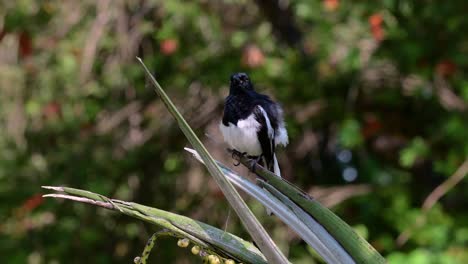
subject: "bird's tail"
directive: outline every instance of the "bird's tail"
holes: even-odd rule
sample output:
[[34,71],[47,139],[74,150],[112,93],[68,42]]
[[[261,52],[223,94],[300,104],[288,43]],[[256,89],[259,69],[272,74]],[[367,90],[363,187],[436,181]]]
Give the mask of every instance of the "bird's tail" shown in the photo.
[[[274,154],[273,159],[273,170],[272,172],[277,176],[281,178],[281,173],[278,162],[276,156],[276,154]],[[266,211],[269,216],[273,215],[272,214],[272,212],[267,208],[266,207]]]
[[[261,160],[264,165],[265,163],[266,168],[270,171],[274,173],[276,175],[280,177],[281,177],[281,173],[278,162],[276,156],[276,154],[273,154],[273,159],[271,160],[267,160],[266,157],[262,157],[264,158]],[[261,163],[260,165],[262,165]]]
[[281,173],[278,162],[276,156],[276,154],[274,154],[273,159],[273,171],[277,176],[281,177]]

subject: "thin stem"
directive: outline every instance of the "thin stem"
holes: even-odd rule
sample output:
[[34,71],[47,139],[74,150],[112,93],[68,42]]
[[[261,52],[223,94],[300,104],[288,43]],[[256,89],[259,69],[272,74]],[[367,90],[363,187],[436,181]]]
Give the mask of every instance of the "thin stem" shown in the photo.
[[170,230],[173,235],[180,238],[187,238],[195,244],[203,248],[207,252],[212,252],[220,256],[228,257],[242,263],[267,263],[266,259],[254,245],[232,234],[193,219],[172,213],[155,208],[149,207],[135,203],[108,198],[102,195],[83,190],[66,187],[51,187],[45,186],[45,188],[63,193],[46,194],[42,197],[49,197],[66,199],[98,206],[118,212],[132,217],[137,218],[165,229]]
[[147,260],[156,241],[159,237],[164,236],[170,236],[174,234],[168,229],[163,229],[153,234],[149,239],[145,246],[141,256],[136,257],[134,261],[135,263],[136,264],[146,264]]
[[409,228],[403,231],[398,237],[396,241],[397,245],[401,247],[406,243],[413,234],[413,230],[418,228],[425,224],[427,219],[427,214],[432,208],[442,197],[462,180],[468,173],[468,159],[463,162],[463,163],[450,177],[441,184],[434,189],[426,198],[423,203],[422,207],[422,214],[418,217],[413,225]]

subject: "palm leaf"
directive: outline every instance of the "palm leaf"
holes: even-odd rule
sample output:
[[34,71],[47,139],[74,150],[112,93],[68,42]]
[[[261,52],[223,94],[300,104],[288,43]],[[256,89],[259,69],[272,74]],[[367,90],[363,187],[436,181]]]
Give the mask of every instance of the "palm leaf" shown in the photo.
[[176,120],[180,128],[188,140],[197,151],[204,162],[209,172],[213,177],[231,206],[237,214],[246,229],[260,248],[262,252],[270,263],[288,263],[287,259],[282,253],[253,214],[234,187],[232,185],[226,178],[221,170],[204,146],[180,113],[154,77],[140,58],[137,58],[143,67],[155,90],[162,100],[169,111]]
[[187,238],[207,251],[215,253],[224,257],[233,259],[239,262],[248,263],[257,263],[262,264],[267,263],[265,256],[251,243],[244,240],[234,235],[202,222],[194,220],[190,218],[173,213],[131,202],[127,202],[108,198],[102,195],[88,191],[66,187],[61,187],[43,186],[43,188],[56,191],[60,193],[47,194],[43,197],[61,198],[99,206],[108,209],[151,223],[171,232],[173,236],[181,238]]

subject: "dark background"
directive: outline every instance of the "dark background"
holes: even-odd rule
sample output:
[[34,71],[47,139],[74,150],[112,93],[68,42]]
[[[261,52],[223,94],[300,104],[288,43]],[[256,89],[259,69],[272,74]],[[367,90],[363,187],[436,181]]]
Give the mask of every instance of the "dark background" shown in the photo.
[[[290,137],[289,147],[278,151],[284,176],[330,207],[361,234],[392,263],[468,263],[468,197],[466,176],[468,169],[468,46],[466,1],[415,1],[269,0],[139,1],[43,1],[0,1],[0,259],[14,263],[130,263],[141,251],[147,239],[157,228],[122,215],[82,204],[41,198],[41,185],[63,185],[90,190],[108,196],[137,202],[186,215],[224,229],[229,214],[227,231],[249,238],[206,170],[182,149],[189,144],[147,82],[134,56],[141,56],[216,158],[232,164],[222,145],[218,127],[230,74],[239,71],[247,72],[256,84],[257,90],[271,95],[283,104]],[[314,263],[312,250],[274,217],[267,217],[258,202],[246,199],[279,245],[294,263]],[[201,263],[188,250],[177,248],[175,239],[158,240],[150,263]]]

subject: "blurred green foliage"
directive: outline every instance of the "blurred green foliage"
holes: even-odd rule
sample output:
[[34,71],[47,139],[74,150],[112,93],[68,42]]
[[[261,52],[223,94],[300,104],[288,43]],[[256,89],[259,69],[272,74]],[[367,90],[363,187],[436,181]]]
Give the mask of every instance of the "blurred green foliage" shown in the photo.
[[[467,180],[463,179],[446,193],[428,212],[423,225],[414,225],[425,211],[420,208],[427,196],[458,169],[468,157],[468,43],[465,1],[344,1],[336,0],[246,1],[242,0],[170,1],[145,0],[135,1],[40,1],[0,1],[0,201],[0,258],[12,263],[55,263],[88,261],[94,263],[129,263],[140,251],[155,228],[103,210],[70,202],[42,201],[40,185],[65,185],[94,191],[112,197],[130,200],[186,215],[223,228],[229,212],[220,192],[202,167],[182,151],[186,141],[152,90],[145,86],[144,74],[134,58],[142,57],[200,135],[207,133],[221,141],[217,128],[230,74],[237,71],[248,71],[260,91],[270,94],[283,103],[292,144],[278,154],[285,177],[333,208],[346,221],[357,228],[392,263],[468,263]],[[251,201],[253,208],[294,263],[313,263],[310,249],[275,219],[263,217],[263,207]],[[175,245],[176,240],[159,240],[151,258],[168,263],[185,263],[198,260]],[[249,238],[232,213],[227,225],[228,231]],[[221,147],[206,137],[206,143],[215,156],[229,162]],[[407,229],[412,230],[407,243],[397,243],[397,239]]]

